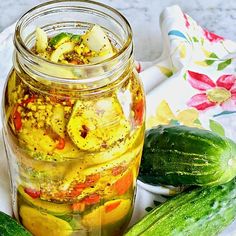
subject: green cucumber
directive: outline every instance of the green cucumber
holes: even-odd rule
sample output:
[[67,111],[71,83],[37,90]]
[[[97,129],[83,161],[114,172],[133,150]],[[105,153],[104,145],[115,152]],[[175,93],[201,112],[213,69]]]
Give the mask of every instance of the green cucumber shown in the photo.
[[32,236],[32,234],[27,231],[27,230],[8,215],[2,212],[0,212],[0,235],[7,236]]
[[236,182],[235,179],[225,184],[209,188],[199,188],[182,193],[171,199],[149,212],[144,218],[129,229],[125,236],[151,236],[156,235],[163,236],[161,235],[170,236],[214,236],[218,234],[234,220],[236,216]]
[[139,177],[141,181],[151,184],[159,184],[157,183],[172,185],[188,185],[213,186],[225,183],[233,179],[236,175],[236,144],[231,140],[225,137],[222,137],[210,131],[196,128],[192,128],[185,126],[158,126],[147,131],[146,134]]

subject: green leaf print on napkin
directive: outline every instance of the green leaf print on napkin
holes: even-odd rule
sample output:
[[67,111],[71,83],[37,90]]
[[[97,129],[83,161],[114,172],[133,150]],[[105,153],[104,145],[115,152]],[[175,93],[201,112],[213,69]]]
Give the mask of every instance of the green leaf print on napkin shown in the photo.
[[223,126],[219,123],[214,120],[210,120],[209,123],[210,123],[209,126],[210,124],[210,129],[214,132],[222,136],[225,136],[225,132]]
[[167,77],[171,77],[173,74],[172,70],[168,68],[163,66],[157,65],[157,66],[161,72],[162,73]]
[[218,56],[214,53],[211,53],[209,57],[209,58],[213,58],[211,59],[209,59],[205,60],[206,64],[208,65],[212,65],[216,60],[217,58],[218,60]]
[[218,66],[217,70],[222,70],[226,68],[227,66],[231,64],[232,60],[233,59],[229,59],[227,60],[222,62],[218,64]]
[[198,43],[199,41],[197,37],[194,36],[192,37],[193,41],[194,42]]

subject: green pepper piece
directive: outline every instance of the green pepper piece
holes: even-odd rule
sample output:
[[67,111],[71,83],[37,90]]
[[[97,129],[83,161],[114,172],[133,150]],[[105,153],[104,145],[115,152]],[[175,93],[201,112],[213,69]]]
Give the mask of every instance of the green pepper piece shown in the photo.
[[71,41],[75,43],[81,42],[80,41],[81,39],[81,35],[73,35],[70,40]]
[[70,40],[72,36],[72,34],[63,32],[51,38],[49,42],[49,45],[55,48],[57,48],[64,43]]

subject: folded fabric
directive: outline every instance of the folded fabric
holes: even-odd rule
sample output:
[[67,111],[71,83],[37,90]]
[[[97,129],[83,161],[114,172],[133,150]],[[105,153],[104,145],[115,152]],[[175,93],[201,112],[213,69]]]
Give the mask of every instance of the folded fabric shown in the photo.
[[146,88],[150,90],[149,83],[150,80],[160,84],[147,94],[147,126],[151,127],[158,124],[178,123],[192,126],[203,127],[236,140],[236,77],[235,73],[236,63],[235,57],[236,43],[208,31],[199,26],[192,18],[182,12],[178,6],[173,6],[166,9],[161,15],[160,22],[163,35],[163,53],[157,64],[153,67],[145,71],[141,75],[143,81]]

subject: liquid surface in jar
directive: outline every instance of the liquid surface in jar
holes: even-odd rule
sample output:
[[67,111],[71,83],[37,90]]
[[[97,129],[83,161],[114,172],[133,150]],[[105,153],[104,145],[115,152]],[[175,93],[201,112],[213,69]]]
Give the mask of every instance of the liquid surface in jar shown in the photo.
[[[16,163],[15,170],[15,192],[17,201],[14,207],[15,214],[26,228],[36,236],[51,235],[88,235],[117,236],[122,234],[132,215],[135,186],[142,151],[144,130],[144,98],[143,91],[135,73],[131,71],[127,80],[119,87],[100,96],[79,99],[69,94],[58,94],[53,88],[47,93],[27,85],[22,78],[13,71],[10,76],[7,87],[6,100],[6,113],[10,135],[9,140],[13,148],[9,155],[10,161]],[[100,62],[114,55],[116,51],[101,27],[96,25],[83,35],[73,35],[65,32],[49,38],[41,28],[36,28],[36,43],[32,50],[35,54],[57,63],[85,64]]]

